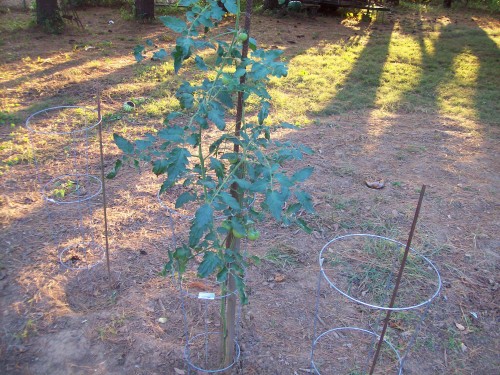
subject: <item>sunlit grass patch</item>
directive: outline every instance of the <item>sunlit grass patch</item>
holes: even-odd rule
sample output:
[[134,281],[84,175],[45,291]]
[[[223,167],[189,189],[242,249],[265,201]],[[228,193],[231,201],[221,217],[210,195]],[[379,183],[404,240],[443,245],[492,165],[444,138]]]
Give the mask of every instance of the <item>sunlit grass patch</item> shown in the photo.
[[180,106],[178,101],[175,96],[170,94],[171,95],[167,95],[160,99],[154,99],[149,101],[145,103],[141,106],[141,110],[148,116],[153,117],[157,117],[159,118],[166,117],[169,113],[180,110]]

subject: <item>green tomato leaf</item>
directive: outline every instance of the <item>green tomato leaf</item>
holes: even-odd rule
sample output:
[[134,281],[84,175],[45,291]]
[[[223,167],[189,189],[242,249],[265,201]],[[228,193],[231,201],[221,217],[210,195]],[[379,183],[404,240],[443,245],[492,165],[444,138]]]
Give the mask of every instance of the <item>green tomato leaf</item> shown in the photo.
[[174,183],[179,176],[186,171],[189,161],[188,159],[191,155],[187,149],[181,148],[175,148],[170,152],[168,162],[169,160],[169,164],[167,170],[168,177],[165,182],[170,186]]
[[189,192],[184,192],[178,197],[175,204],[175,208],[180,208],[185,204],[191,201],[195,201],[197,199],[197,195],[195,193]]
[[225,106],[229,108],[231,108],[233,105],[233,101],[230,92],[225,90],[221,90],[217,95],[217,99]]
[[194,98],[193,94],[195,90],[194,89],[189,83],[190,82],[184,82],[179,88],[175,94],[177,99],[178,99],[181,106],[183,108],[189,109],[193,107],[194,103]]
[[121,169],[122,165],[122,159],[121,161],[120,159],[116,161],[114,166],[112,170],[106,175],[106,178],[111,179],[113,179],[117,174],[120,169]]
[[211,225],[213,222],[213,210],[209,204],[204,204],[196,211],[194,219],[190,228],[189,239],[189,246],[193,247],[197,246],[201,239],[204,233],[209,230]]
[[144,58],[143,54],[142,54],[145,49],[146,48],[142,45],[136,45],[133,50],[133,53],[136,60],[138,62],[142,61]]
[[195,58],[195,62],[198,68],[203,71],[207,71],[208,69],[208,68],[204,61],[200,56],[196,56]]
[[217,276],[217,280],[219,283],[224,282],[227,280],[228,270],[226,267],[224,267],[218,272]]
[[263,101],[262,104],[261,109],[258,114],[258,121],[260,125],[262,125],[264,121],[268,116],[269,115],[270,103],[267,101]]
[[223,4],[227,11],[233,14],[237,14],[239,9],[235,0],[222,0]]
[[171,250],[168,250],[168,254],[169,260],[166,264],[165,262],[163,269],[160,273],[161,276],[167,276],[168,272],[172,270],[173,262],[174,262],[173,253]]
[[134,151],[134,147],[132,143],[123,137],[115,133],[113,135],[114,141],[118,148],[126,154],[133,154]]
[[307,233],[310,234],[312,233],[312,230],[303,219],[299,218],[297,218],[295,222],[299,227]]
[[191,256],[191,251],[187,246],[183,245],[182,247],[177,248],[173,254],[173,258],[178,261],[178,270],[181,274],[185,272],[186,268],[186,266]]
[[198,0],[180,0],[178,4],[178,6],[183,7],[188,7],[198,2]]
[[168,114],[164,122],[164,124],[169,122],[179,117],[180,116],[182,116],[182,112],[170,112],[172,113]]
[[312,203],[312,199],[310,195],[308,193],[301,190],[297,190],[293,193],[302,206],[307,212],[312,213],[314,212],[314,208]]
[[168,55],[166,51],[163,48],[153,53],[152,60],[157,61],[166,59]]
[[221,192],[220,195],[221,198],[224,203],[228,206],[234,210],[239,211],[240,209],[240,205],[238,201],[230,194],[226,192]]
[[[184,53],[182,52],[182,48],[178,46],[176,46],[174,50],[173,50],[171,54],[174,60],[174,72],[177,74],[182,66],[182,62],[184,61]],[[183,107],[181,102],[181,104],[182,108],[186,108],[184,106]]]
[[185,22],[175,17],[171,16],[160,16],[159,19],[165,26],[169,28],[173,31],[177,33],[182,33],[187,26]]
[[241,303],[244,305],[248,304],[248,297],[245,290],[245,284],[242,278],[238,277],[239,276],[234,276],[235,284],[237,289],[239,293]]
[[216,20],[220,21],[223,17],[225,14],[224,10],[221,7],[217,6],[213,6],[211,9],[211,17]]
[[158,137],[165,140],[178,143],[182,143],[184,140],[183,135],[184,137],[184,129],[180,127],[176,126],[165,128],[158,132]]
[[224,130],[226,125],[224,117],[224,112],[220,106],[219,104],[219,108],[214,107],[208,111],[207,117],[210,120],[216,125],[219,130]]
[[279,126],[280,128],[287,129],[297,130],[299,127],[296,125],[291,124],[287,122],[282,122]]
[[250,50],[255,51],[256,51],[257,47],[257,42],[254,38],[250,37],[249,40],[249,46]]
[[271,191],[266,193],[266,196],[265,203],[267,206],[273,217],[277,220],[281,220],[282,212],[282,208],[284,204],[283,198],[281,194],[279,192],[275,191]]
[[168,164],[168,160],[164,159],[160,159],[162,160],[155,160],[153,163],[153,168],[152,170],[155,175],[158,176],[165,173],[167,170]]
[[221,163],[218,159],[211,157],[210,158],[210,169],[215,171],[216,172],[216,176],[220,179],[223,179],[224,177],[224,173],[225,169],[223,163]]
[[300,170],[293,174],[292,179],[292,181],[297,182],[302,182],[309,178],[315,169],[312,167],[307,167]]
[[219,266],[223,264],[222,260],[219,257],[217,253],[210,251],[206,251],[204,254],[203,260],[200,264],[198,268],[198,277],[205,278],[212,274]]

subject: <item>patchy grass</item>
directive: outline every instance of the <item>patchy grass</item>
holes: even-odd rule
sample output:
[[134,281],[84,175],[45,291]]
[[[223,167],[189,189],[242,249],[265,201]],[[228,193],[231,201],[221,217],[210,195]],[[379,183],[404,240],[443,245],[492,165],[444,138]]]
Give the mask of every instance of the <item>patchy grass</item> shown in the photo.
[[296,268],[299,264],[299,255],[296,249],[293,248],[284,244],[273,247],[266,253],[263,259],[272,264],[283,270],[291,268]]

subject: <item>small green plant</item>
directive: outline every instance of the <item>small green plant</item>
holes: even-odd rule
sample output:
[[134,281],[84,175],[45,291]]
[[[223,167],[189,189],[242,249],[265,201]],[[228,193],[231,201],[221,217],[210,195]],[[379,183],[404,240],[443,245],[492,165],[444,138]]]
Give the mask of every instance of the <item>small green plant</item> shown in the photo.
[[[242,303],[248,303],[244,280],[247,260],[240,251],[241,239],[256,240],[259,236],[258,225],[269,214],[277,221],[289,225],[294,223],[310,233],[307,223],[300,217],[300,212],[313,212],[312,199],[300,186],[313,172],[313,167],[305,167],[291,174],[282,167],[289,161],[302,159],[303,155],[313,152],[308,148],[285,141],[272,139],[273,131],[283,128],[297,128],[289,124],[271,125],[266,122],[271,109],[271,97],[266,87],[272,77],[279,78],[287,75],[287,66],[280,60],[282,52],[276,49],[265,50],[258,48],[257,41],[250,36],[252,1],[247,2],[246,12],[242,14],[240,0],[222,0],[225,10],[234,16],[234,27],[221,29],[215,27],[227,16],[217,0],[181,0],[179,5],[186,7],[185,19],[168,16],[159,17],[166,27],[179,34],[174,48],[170,55],[150,41],[135,48],[134,53],[138,62],[151,53],[152,60],[164,60],[172,56],[175,74],[187,63],[194,64],[205,77],[199,82],[183,81],[176,93],[182,111],[168,113],[161,131],[134,142],[114,133],[115,143],[124,154],[107,177],[114,178],[123,164],[131,161],[137,166],[144,161],[152,164],[152,172],[158,176],[166,176],[160,189],[160,194],[176,189],[182,192],[176,197],[175,208],[194,206],[194,214],[187,241],[168,253],[169,258],[164,268],[164,273],[177,271],[180,276],[186,271],[191,260],[201,258],[197,271],[199,277],[215,276],[222,286],[222,296],[237,289]],[[234,343],[236,302],[232,294],[221,301],[222,364],[229,365],[234,355]],[[252,101],[256,116],[249,119],[245,102]],[[236,114],[233,126],[229,124],[228,118],[234,110]],[[226,220],[215,220],[222,215]]]
[[112,317],[110,322],[104,326],[100,327],[97,328],[97,333],[100,340],[104,341],[110,338],[109,337],[117,335],[118,331],[118,329],[124,325],[125,323],[126,317],[124,311],[121,315],[115,316]]
[[12,125],[20,121],[19,120],[16,115],[14,115],[8,112],[2,111],[0,111],[0,125]]
[[55,186],[52,190],[50,196],[56,198],[63,198],[67,196],[68,194],[75,193],[80,187],[78,183],[74,181],[70,180],[66,180],[68,181],[58,181]]

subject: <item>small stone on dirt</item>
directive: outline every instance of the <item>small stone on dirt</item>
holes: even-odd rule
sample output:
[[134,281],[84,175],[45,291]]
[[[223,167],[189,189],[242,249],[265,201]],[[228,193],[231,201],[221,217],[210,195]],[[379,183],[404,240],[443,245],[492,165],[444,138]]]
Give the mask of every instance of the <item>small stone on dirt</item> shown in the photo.
[[455,322],[455,326],[461,331],[464,331],[465,329],[465,328],[462,324]]
[[460,346],[462,351],[463,352],[465,353],[468,349],[467,346],[463,343],[462,342]]
[[158,320],[158,322],[163,324],[167,323],[167,318],[163,317],[160,317]]
[[174,370],[175,374],[180,375],[184,375],[185,373],[185,371],[177,368],[174,368]]

